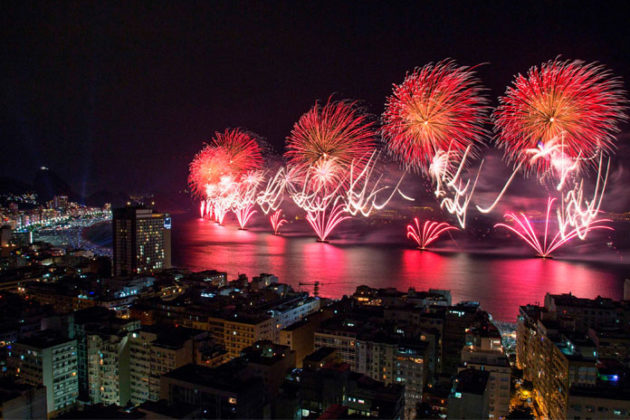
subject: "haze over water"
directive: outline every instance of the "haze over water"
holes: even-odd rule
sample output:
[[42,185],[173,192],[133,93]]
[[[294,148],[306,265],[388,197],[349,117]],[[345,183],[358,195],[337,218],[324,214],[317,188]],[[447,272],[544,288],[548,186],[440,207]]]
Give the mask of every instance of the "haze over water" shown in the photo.
[[353,293],[357,286],[364,284],[376,288],[393,287],[403,291],[411,287],[420,290],[434,288],[451,290],[454,303],[465,300],[477,301],[498,320],[514,322],[520,305],[543,302],[545,293],[572,293],[577,296],[593,298],[599,295],[621,300],[623,294],[623,279],[628,276],[628,265],[606,264],[526,257],[528,251],[516,246],[517,253],[472,253],[456,249],[435,252],[417,250],[400,235],[400,242],[375,244],[363,241],[334,241],[319,244],[307,231],[293,232],[288,227],[286,236],[275,236],[263,224],[243,232],[229,222],[223,226],[188,215],[175,215],[173,221],[173,264],[196,271],[211,269],[228,272],[229,278],[234,278],[239,273],[246,273],[250,278],[262,272],[271,273],[279,277],[279,281],[290,284],[296,289],[312,292],[314,286],[298,284],[320,281],[320,296],[336,298]]

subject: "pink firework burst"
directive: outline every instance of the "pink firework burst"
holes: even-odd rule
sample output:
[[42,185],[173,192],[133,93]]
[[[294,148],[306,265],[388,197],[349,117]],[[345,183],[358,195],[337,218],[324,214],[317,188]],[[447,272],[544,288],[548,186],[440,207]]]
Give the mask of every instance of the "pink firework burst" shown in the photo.
[[321,210],[315,211],[308,211],[307,214],[306,219],[314,231],[317,236],[317,240],[320,242],[327,242],[328,237],[337,226],[342,222],[351,218],[347,214],[343,205],[333,203],[330,209],[326,207]]
[[436,152],[449,150],[461,154],[470,146],[480,144],[487,134],[484,125],[487,120],[487,99],[482,95],[483,89],[472,68],[464,66],[457,66],[453,60],[445,60],[435,64],[431,63],[416,69],[405,77],[401,85],[394,85],[393,93],[387,100],[382,120],[383,124],[382,133],[387,142],[388,149],[397,159],[407,166],[417,171],[422,170],[426,172]]
[[[614,149],[615,134],[619,131],[618,122],[626,118],[625,111],[626,100],[619,79],[614,77],[605,67],[594,63],[587,64],[578,60],[573,61],[556,59],[531,68],[526,76],[518,74],[504,96],[500,98],[500,104],[493,115],[498,146],[505,150],[505,156],[508,161],[540,175],[559,165],[566,166],[587,161],[600,152],[609,153]],[[532,151],[537,158],[531,159]]]
[[234,210],[234,214],[236,215],[240,230],[245,230],[248,223],[252,217],[257,212],[254,208],[254,204],[249,204],[245,206]]
[[269,219],[273,229],[274,233],[274,235],[278,235],[279,234],[279,230],[283,225],[287,223],[287,220],[282,217],[282,211],[283,210],[279,209],[272,214]]
[[[535,231],[529,219],[525,214],[521,213],[517,215],[511,212],[506,213],[505,217],[514,223],[511,225],[504,223],[496,223],[495,227],[502,227],[507,229],[515,234],[534,250],[539,257],[545,258],[550,257],[552,253],[580,234],[581,230],[575,229],[568,232],[563,232],[559,230],[553,237],[549,237],[549,227],[551,210],[555,199],[549,197],[547,206],[544,230],[541,236]],[[596,219],[591,222],[589,226],[581,229],[586,232],[600,229],[615,230],[611,227],[603,224],[611,221],[607,219]]]
[[444,233],[451,230],[457,230],[459,229],[445,222],[430,221],[430,220],[425,221],[422,227],[420,225],[419,218],[414,218],[414,224],[409,224],[407,227],[407,237],[415,241],[419,249],[424,250]]

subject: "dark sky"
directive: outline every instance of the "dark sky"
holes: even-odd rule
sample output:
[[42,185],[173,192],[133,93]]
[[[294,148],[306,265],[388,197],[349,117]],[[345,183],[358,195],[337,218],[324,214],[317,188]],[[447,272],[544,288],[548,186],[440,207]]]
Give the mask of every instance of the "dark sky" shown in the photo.
[[0,114],[0,174],[31,182],[37,168],[45,164],[69,181],[78,192],[103,189],[131,191],[183,189],[189,160],[214,131],[230,127],[245,127],[263,136],[280,151],[294,121],[318,99],[326,99],[330,94],[363,100],[370,111],[379,115],[393,82],[400,83],[408,69],[451,56],[465,66],[488,62],[479,72],[493,99],[502,93],[514,74],[557,56],[603,62],[628,83],[630,79],[630,27],[623,2],[595,2],[587,5],[576,2],[443,1],[391,2],[354,1],[325,3],[304,1],[232,2],[36,2],[4,2],[0,10],[1,57]]

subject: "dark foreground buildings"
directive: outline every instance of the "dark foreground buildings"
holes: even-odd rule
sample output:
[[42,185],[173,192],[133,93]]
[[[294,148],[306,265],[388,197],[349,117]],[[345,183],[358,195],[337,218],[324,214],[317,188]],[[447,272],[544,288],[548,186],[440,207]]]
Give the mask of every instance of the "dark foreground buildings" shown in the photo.
[[554,418],[625,418],[630,416],[628,378],[630,347],[628,303],[603,299],[580,299],[571,295],[548,295],[543,306],[522,306],[515,335],[474,302],[452,303],[449,291],[376,289],[361,285],[353,295],[334,301],[314,297],[283,284],[271,274],[229,280],[226,273],[211,270],[195,273],[179,269],[151,270],[130,276],[104,277],[89,256],[56,256],[40,243],[21,249],[20,257],[31,264],[9,272],[0,295],[0,408],[4,417],[121,418],[492,418],[539,415]]
[[550,418],[569,419],[630,418],[630,301],[617,302],[607,298],[583,299],[569,294],[553,295],[547,293],[544,306],[527,305],[520,308],[517,329],[517,366],[523,370],[523,378],[532,382],[534,403],[539,414]]

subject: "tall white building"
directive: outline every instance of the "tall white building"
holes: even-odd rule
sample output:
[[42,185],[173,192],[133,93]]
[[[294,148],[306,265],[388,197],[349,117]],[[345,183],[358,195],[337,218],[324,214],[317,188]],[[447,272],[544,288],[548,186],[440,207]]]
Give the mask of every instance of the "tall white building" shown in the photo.
[[126,333],[121,335],[115,334],[93,334],[87,336],[87,359],[88,385],[90,400],[93,404],[116,405],[121,406],[126,405],[130,397],[129,374],[129,348],[128,337]]
[[489,376],[487,384],[488,404],[488,417],[496,419],[505,418],[509,414],[511,369],[508,359],[504,352],[499,332],[494,325],[488,323],[476,328],[469,329],[466,336],[466,344],[461,351],[461,358],[462,366],[457,370],[460,371],[471,368],[488,372]]
[[140,404],[146,401],[156,401],[160,399],[160,379],[162,375],[194,361],[194,340],[191,334],[191,330],[180,328],[173,331],[159,331],[148,327],[130,334],[130,373],[131,401],[135,404]]
[[422,340],[422,336],[417,340],[406,339],[401,331],[393,334],[383,330],[376,326],[368,327],[364,325],[359,325],[359,321],[332,319],[323,323],[315,333],[315,349],[326,347],[334,348],[337,354],[342,361],[349,364],[352,370],[387,384],[405,385],[405,418],[414,418],[416,404],[421,401],[423,388],[427,378],[429,361],[432,357],[430,343]]
[[46,397],[49,416],[53,416],[74,406],[78,395],[77,356],[77,340],[60,337],[57,333],[45,331],[28,338],[23,339],[13,344],[9,354],[11,367],[15,370],[18,381],[33,385],[44,385],[46,389]]

